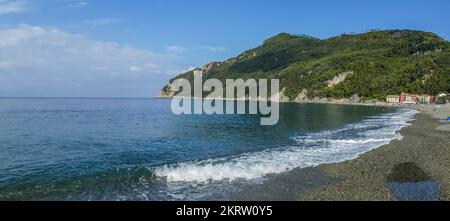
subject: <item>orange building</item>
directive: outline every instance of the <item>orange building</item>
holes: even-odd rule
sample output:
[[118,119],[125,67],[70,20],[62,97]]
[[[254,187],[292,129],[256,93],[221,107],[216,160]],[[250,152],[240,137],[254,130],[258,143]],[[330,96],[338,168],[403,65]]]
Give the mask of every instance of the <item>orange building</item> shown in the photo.
[[400,96],[400,103],[409,104],[416,104],[418,101],[418,95],[416,94],[412,94],[402,93]]

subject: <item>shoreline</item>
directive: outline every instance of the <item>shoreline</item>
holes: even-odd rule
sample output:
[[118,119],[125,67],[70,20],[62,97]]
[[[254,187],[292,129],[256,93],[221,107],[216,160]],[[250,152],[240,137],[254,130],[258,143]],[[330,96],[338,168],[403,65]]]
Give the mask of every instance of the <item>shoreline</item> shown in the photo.
[[421,111],[414,118],[410,125],[403,128],[398,132],[404,137],[400,140],[393,140],[387,144],[363,154],[356,159],[338,163],[320,165],[312,168],[299,168],[285,174],[276,175],[270,178],[262,184],[255,184],[232,196],[231,200],[243,201],[254,200],[321,201],[341,201],[345,200],[356,201],[389,201],[398,200],[395,195],[387,186],[389,177],[396,166],[406,163],[414,164],[439,184],[440,195],[439,200],[450,200],[450,154],[450,123],[438,120],[450,116],[450,105],[415,105],[407,108]]
[[[277,102],[279,103],[283,103],[306,104],[316,104],[339,105],[360,106],[364,106],[387,107],[408,108],[410,109],[419,110],[418,107],[423,106],[439,106],[435,104],[411,104],[393,103],[389,103],[380,101],[376,102],[361,103],[347,102],[328,102],[322,101],[324,102],[302,101],[290,101],[282,99],[281,99]],[[175,97],[167,96],[157,96],[153,98],[160,99],[171,99],[175,98],[182,99],[184,98],[197,100],[199,99],[208,100],[215,99],[225,101],[231,101],[229,100],[238,101],[260,101],[257,99],[239,99],[217,98],[203,98],[189,97],[185,97],[173,96]]]

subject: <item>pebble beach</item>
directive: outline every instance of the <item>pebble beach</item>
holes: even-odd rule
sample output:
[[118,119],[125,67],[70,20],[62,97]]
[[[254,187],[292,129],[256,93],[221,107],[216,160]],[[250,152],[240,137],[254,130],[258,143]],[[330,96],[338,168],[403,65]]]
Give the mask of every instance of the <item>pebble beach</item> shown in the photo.
[[276,176],[262,184],[250,186],[232,198],[234,200],[276,200],[299,201],[379,201],[420,200],[426,201],[437,200],[450,200],[450,150],[450,123],[446,120],[450,115],[450,105],[416,105],[407,107],[421,112],[416,114],[413,121],[399,132],[404,137],[400,140],[393,140],[388,144],[368,152],[355,159],[339,163],[321,165],[313,168],[297,169],[288,173]]

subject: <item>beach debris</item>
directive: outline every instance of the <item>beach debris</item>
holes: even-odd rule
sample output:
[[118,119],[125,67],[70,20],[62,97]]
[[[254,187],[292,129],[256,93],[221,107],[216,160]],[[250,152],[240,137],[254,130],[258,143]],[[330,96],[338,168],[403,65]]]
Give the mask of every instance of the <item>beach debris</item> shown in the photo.
[[396,182],[401,183],[416,182],[427,181],[431,179],[431,177],[424,171],[414,163],[410,162],[406,162],[408,163],[402,163],[395,165],[392,171],[387,178],[388,182]]

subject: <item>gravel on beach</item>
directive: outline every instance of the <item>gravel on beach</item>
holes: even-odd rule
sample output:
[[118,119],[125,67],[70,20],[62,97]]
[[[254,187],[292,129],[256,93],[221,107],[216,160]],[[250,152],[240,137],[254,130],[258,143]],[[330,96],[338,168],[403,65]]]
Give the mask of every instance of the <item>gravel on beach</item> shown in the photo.
[[394,195],[387,186],[389,179],[410,180],[417,179],[417,182],[430,178],[438,182],[441,196],[439,200],[450,200],[450,129],[450,123],[439,122],[450,115],[450,104],[438,107],[432,105],[424,106],[419,106],[410,107],[421,111],[410,125],[400,130],[403,140],[393,140],[390,144],[385,145],[366,153],[355,159],[340,163],[326,164],[313,168],[297,169],[288,173],[279,175],[262,184],[252,186],[235,195],[231,200],[282,200],[321,201],[380,201],[397,200]]
[[298,193],[298,200],[371,200],[396,200],[390,191],[386,186],[387,179],[394,168],[398,165],[405,163],[413,163],[418,166],[439,183],[441,194],[441,200],[450,200],[450,134],[448,131],[435,129],[446,125],[444,125],[434,118],[439,116],[430,116],[433,112],[426,112],[415,115],[415,120],[411,126],[403,128],[400,132],[404,138],[401,140],[394,140],[389,144],[381,147],[362,155],[357,159],[335,164],[322,165],[318,167],[325,174],[331,177],[338,178],[340,181],[328,185]]

